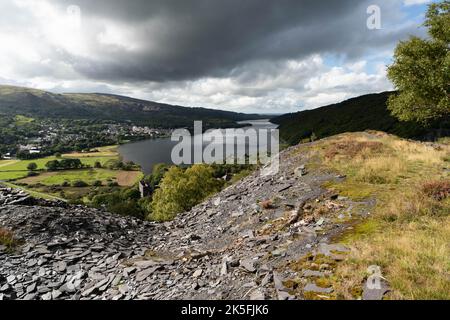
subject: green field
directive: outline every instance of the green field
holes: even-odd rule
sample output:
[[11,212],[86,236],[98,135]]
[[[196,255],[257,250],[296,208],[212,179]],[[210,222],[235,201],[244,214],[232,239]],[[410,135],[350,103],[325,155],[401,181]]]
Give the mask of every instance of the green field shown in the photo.
[[[39,159],[29,160],[24,160],[0,167],[0,172],[11,171],[28,171],[27,168],[28,164],[35,162],[38,166],[38,170],[42,170],[46,169],[45,165],[48,161],[55,160],[60,160],[64,158],[59,159],[53,156]],[[79,158],[83,164],[87,165],[94,166],[95,162],[99,162],[103,165],[108,161],[117,159],[117,156],[107,156],[103,157],[93,157]],[[1,166],[1,161],[0,164]]]
[[8,166],[12,164],[16,163],[20,160],[0,160],[0,168],[5,167],[3,166]]
[[[30,160],[24,160],[18,161],[4,160],[0,161],[0,180],[14,180],[23,178],[27,177],[28,172],[27,167],[30,163],[36,163],[38,167],[38,170],[46,170],[45,164],[49,161],[54,160],[58,160],[55,156],[45,158]],[[79,158],[83,164],[93,167],[96,162],[100,162],[102,165],[111,160],[115,160],[119,158],[116,156],[99,156],[95,157],[81,157]]]
[[[20,188],[39,198],[52,199],[60,199],[64,198],[77,199],[81,198],[92,190],[92,185],[97,181],[101,181],[105,189],[109,182],[116,182],[122,187],[132,186],[143,177],[142,172],[137,171],[112,170],[100,168],[94,168],[95,162],[99,162],[104,166],[108,161],[120,159],[117,150],[117,146],[107,146],[105,147],[96,148],[97,152],[64,154],[60,159],[54,156],[30,160],[0,160],[0,182],[5,185],[15,188]],[[66,170],[50,172],[46,170],[45,164],[50,161],[55,160],[60,160],[65,158],[71,159],[75,158],[79,159],[82,163],[90,168],[75,170]],[[83,181],[90,186],[85,188],[65,187],[61,189],[61,185],[67,181],[71,186],[76,181]],[[27,168],[30,163],[36,163],[38,168],[36,172],[39,175],[32,177],[28,177],[29,170]],[[58,191],[52,190],[55,186]]]
[[20,125],[19,126],[23,125],[28,124],[34,121],[34,119],[32,118],[27,117],[22,115],[18,115],[16,116],[15,117],[15,121],[16,125]]
[[117,151],[117,145],[111,145],[113,146],[108,146],[100,147],[92,149],[97,151],[93,152],[95,151],[87,152],[74,152],[66,154],[63,155],[63,158],[88,158],[109,157],[114,157],[118,158],[119,156],[118,152]]
[[22,171],[4,172],[0,171],[0,181],[6,181],[20,179],[26,177],[28,173],[27,171]]
[[56,185],[60,185],[65,182],[69,182],[69,183],[80,180],[85,182],[88,184],[93,184],[96,180],[102,181],[115,180],[118,172],[116,171],[104,169],[88,169],[86,170],[71,170],[56,172],[46,173],[39,175],[41,176],[27,178],[20,181],[21,182],[26,182],[30,184],[34,184],[39,183],[48,186]]

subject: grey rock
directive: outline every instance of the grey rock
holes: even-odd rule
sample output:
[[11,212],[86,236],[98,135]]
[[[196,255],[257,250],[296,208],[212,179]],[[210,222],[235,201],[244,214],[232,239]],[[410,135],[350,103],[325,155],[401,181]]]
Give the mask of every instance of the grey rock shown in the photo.
[[272,275],[269,271],[269,273],[267,273],[264,277],[261,282],[261,286],[265,286],[269,284],[272,280]]
[[252,273],[256,272],[256,270],[255,265],[256,261],[252,259],[243,259],[241,260],[240,261],[240,266],[243,268],[247,271]]
[[16,281],[16,276],[12,275],[11,275],[7,277],[6,280],[8,283],[9,284],[14,284]]
[[122,276],[120,275],[116,275],[113,280],[111,284],[114,287],[118,285],[122,279]]
[[362,299],[365,300],[382,300],[386,293],[388,293],[390,290],[388,283],[380,276],[374,275],[367,280],[364,286],[363,291]]
[[277,272],[273,272],[273,280],[275,289],[278,291],[286,290],[282,282],[282,280],[280,276]]
[[193,290],[197,290],[201,287],[200,286],[198,282],[194,282],[191,287]]
[[26,295],[23,299],[24,300],[34,300],[36,298],[36,294],[32,293],[30,293]]
[[27,266],[28,267],[30,268],[35,266],[38,262],[36,259],[32,259],[28,261]]
[[5,284],[0,287],[0,292],[4,292],[8,291],[10,287],[9,284]]
[[221,276],[224,276],[228,274],[228,257],[225,257],[222,261],[220,273]]
[[199,277],[203,274],[203,270],[201,269],[197,269],[193,274],[193,278],[197,278]]
[[59,298],[62,294],[62,292],[58,290],[54,290],[51,292],[51,296],[53,300],[55,300]]
[[325,276],[325,273],[323,272],[312,270],[304,270],[302,275],[304,276],[302,277],[321,277]]
[[46,293],[42,295],[41,294],[41,299],[44,300],[46,300],[47,301],[52,299],[52,294],[53,293],[49,292],[47,293]]
[[262,289],[259,288],[255,290],[250,294],[250,300],[260,301],[265,300],[265,295]]
[[313,283],[308,283],[304,288],[304,292],[311,292],[316,293],[329,294],[333,292],[333,289],[331,288],[324,288],[320,287]]
[[281,301],[288,300],[295,300],[295,296],[292,295],[287,292],[283,291],[279,291],[277,292],[278,298],[278,300],[283,300]]
[[231,213],[231,217],[234,218],[240,217],[244,215],[244,212],[242,211],[236,211]]
[[67,263],[63,261],[59,262],[57,265],[57,269],[59,272],[63,272],[65,271],[67,267]]
[[139,272],[136,275],[136,281],[140,282],[145,280],[146,279],[156,271],[160,268],[157,266],[158,267],[149,268]]
[[[154,266],[158,265],[158,263],[152,260],[142,260],[144,261],[140,261],[134,262],[134,265],[142,269],[146,269],[150,267],[154,267]],[[134,268],[133,271],[135,270]]]
[[324,218],[320,218],[316,223],[317,226],[322,226],[324,224],[325,220]]
[[51,289],[46,286],[42,285],[40,287],[39,285],[37,289],[38,293],[43,294],[51,291]]
[[124,284],[122,286],[121,284],[118,288],[120,293],[124,295],[126,295],[128,293],[129,289],[128,285]]
[[300,177],[302,177],[306,175],[307,173],[306,167],[303,165],[299,167],[294,170],[294,172],[295,176]]
[[31,293],[35,291],[36,289],[36,283],[33,283],[27,287],[26,291],[27,293]]
[[280,248],[278,249],[277,249],[271,252],[272,256],[277,257],[285,256],[286,254],[286,249]]

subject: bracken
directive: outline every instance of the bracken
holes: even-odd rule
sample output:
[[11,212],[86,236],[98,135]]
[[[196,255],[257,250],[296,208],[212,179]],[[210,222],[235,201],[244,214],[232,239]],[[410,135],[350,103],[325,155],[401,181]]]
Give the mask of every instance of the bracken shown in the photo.
[[440,180],[442,181],[434,181],[428,182],[422,185],[422,192],[426,194],[428,196],[438,201],[440,201],[444,200],[449,197],[450,193],[450,181],[444,180]]

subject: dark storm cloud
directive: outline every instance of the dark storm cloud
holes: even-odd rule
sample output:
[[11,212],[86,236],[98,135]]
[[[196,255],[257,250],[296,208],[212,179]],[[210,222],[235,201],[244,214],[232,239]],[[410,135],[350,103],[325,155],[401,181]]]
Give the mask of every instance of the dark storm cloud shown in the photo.
[[[92,54],[89,58],[71,55],[70,63],[77,71],[91,79],[122,81],[155,81],[159,82],[196,79],[210,76],[225,77],[246,63],[259,60],[274,61],[303,58],[315,53],[330,53],[352,57],[361,56],[371,49],[387,46],[407,35],[408,29],[391,30],[389,34],[371,31],[366,28],[366,7],[375,1],[350,0],[328,1],[306,0],[205,0],[131,0],[126,1],[102,0],[93,1],[83,0],[53,0],[54,4],[63,8],[73,4],[78,5],[82,12],[84,30],[88,30]],[[125,26],[129,30],[127,42],[139,44],[138,49],[132,50],[126,46],[98,42],[98,37],[107,28],[114,25]],[[393,5],[387,1],[382,1],[385,8]],[[388,9],[384,17],[390,18]]]

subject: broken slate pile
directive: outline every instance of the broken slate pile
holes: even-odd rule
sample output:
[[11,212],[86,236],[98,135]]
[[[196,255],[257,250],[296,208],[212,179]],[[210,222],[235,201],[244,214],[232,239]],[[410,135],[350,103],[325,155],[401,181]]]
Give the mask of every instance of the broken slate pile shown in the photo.
[[305,299],[314,294],[324,297],[332,296],[334,289],[325,282],[333,273],[332,264],[322,263],[315,268],[297,263],[309,255],[310,259],[340,261],[348,249],[330,240],[349,227],[348,221],[356,215],[367,216],[374,203],[357,203],[321,188],[326,181],[344,179],[334,173],[308,168],[308,163],[314,160],[314,155],[294,147],[282,152],[279,173],[267,177],[258,171],[185,213],[181,214],[173,221],[160,224],[114,215],[101,210],[55,202],[37,203],[26,194],[8,189],[0,189],[0,228],[11,230],[20,244],[13,251],[0,246],[0,299],[50,300],[67,299],[125,299],[251,299],[255,300],[274,299]]
[[[49,202],[31,197],[28,193],[18,189],[6,188],[0,186],[0,206],[3,205],[40,205],[44,206],[49,203]],[[53,206],[57,203],[52,203]],[[63,203],[57,202],[61,205]]]

